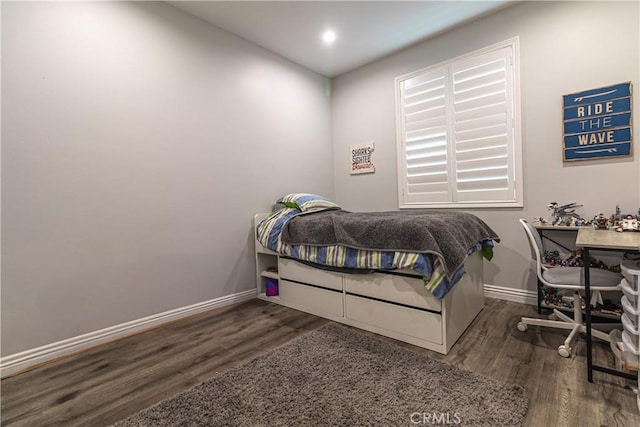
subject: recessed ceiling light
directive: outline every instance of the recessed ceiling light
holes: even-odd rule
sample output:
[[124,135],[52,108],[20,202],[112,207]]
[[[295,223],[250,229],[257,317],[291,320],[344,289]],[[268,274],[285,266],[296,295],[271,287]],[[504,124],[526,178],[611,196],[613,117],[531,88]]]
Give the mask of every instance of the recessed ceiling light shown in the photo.
[[332,30],[327,30],[322,34],[322,38],[326,45],[334,44],[333,43],[336,39],[336,33]]

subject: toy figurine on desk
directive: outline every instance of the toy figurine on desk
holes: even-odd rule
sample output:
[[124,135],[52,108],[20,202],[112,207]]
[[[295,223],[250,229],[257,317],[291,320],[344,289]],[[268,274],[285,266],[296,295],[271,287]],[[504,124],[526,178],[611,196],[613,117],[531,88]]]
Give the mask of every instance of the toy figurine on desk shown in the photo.
[[580,216],[576,212],[575,214],[575,209],[583,206],[576,203],[575,202],[559,206],[557,202],[552,202],[548,205],[548,209],[552,210],[552,225],[559,225],[563,224],[570,225],[577,223],[576,225],[580,224],[582,220]]
[[533,217],[533,220],[539,224],[537,225],[544,226],[547,224],[547,220],[543,217]]
[[617,227],[615,227],[615,231],[621,232],[626,231],[640,231],[640,222],[635,218],[631,215],[626,215],[626,217],[621,221]]
[[599,215],[595,216],[593,222],[594,228],[601,230],[607,230],[609,226],[609,221],[601,212]]

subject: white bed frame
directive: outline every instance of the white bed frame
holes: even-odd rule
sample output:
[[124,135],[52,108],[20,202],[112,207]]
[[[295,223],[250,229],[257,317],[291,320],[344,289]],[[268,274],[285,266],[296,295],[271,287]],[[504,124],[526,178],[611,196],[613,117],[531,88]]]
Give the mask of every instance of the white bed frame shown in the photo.
[[[314,268],[282,256],[264,247],[255,239],[258,298],[396,339],[441,353],[445,355],[474,319],[484,306],[483,271],[483,258],[479,251],[469,256],[465,263],[466,274],[440,302],[424,286],[422,277],[410,270],[399,270],[393,273],[349,274]],[[278,280],[279,296],[266,297],[265,284],[268,278]],[[254,223],[255,227],[268,214],[256,214]]]

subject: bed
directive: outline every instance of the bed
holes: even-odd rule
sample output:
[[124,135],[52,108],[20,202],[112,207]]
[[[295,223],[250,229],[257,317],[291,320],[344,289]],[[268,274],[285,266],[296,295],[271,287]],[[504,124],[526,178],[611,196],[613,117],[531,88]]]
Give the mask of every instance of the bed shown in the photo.
[[[500,239],[483,221],[471,214],[440,211],[358,213],[344,211],[337,204],[321,196],[294,192],[276,201],[281,208],[269,214],[255,215],[255,236],[258,297],[273,302],[446,354],[484,306],[483,273],[483,258],[491,259],[493,243]],[[276,284],[278,288],[278,295],[268,296],[267,287]]]

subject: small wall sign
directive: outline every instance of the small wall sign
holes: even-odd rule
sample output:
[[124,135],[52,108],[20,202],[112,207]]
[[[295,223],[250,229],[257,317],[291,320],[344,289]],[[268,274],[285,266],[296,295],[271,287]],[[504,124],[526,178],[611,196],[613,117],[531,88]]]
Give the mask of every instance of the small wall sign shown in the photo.
[[563,96],[563,161],[585,160],[621,156],[630,156],[632,152],[632,82],[627,82],[616,85],[569,94]]
[[375,147],[374,141],[357,144],[351,144],[350,149],[351,175],[358,174],[371,173],[375,173],[375,167],[371,161],[371,157]]

